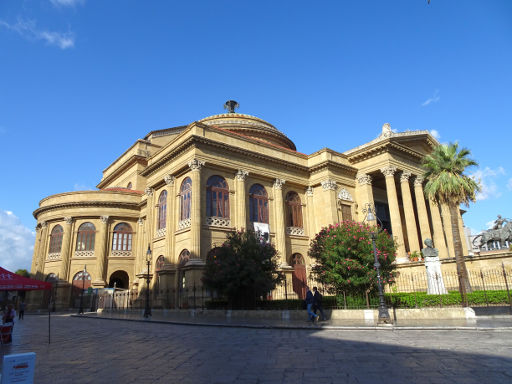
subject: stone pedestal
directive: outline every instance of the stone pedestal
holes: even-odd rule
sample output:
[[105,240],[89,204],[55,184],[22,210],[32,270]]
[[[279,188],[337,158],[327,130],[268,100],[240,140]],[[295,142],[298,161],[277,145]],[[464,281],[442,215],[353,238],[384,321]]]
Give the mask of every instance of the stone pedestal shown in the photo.
[[446,294],[448,293],[445,287],[441,271],[441,265],[439,257],[425,257],[425,263],[427,278],[427,283],[428,285],[427,290],[427,294]]

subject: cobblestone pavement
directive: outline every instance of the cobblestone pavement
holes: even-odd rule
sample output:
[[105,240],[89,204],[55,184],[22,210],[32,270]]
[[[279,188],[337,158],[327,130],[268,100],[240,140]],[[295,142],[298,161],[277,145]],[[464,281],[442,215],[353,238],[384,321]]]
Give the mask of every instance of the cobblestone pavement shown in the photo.
[[43,316],[27,316],[15,325],[14,340],[12,346],[2,346],[2,354],[36,351],[36,383],[250,383],[480,383],[512,383],[512,331],[378,330],[318,330],[222,328],[83,318],[58,315],[52,317],[51,344],[48,344],[48,318]]

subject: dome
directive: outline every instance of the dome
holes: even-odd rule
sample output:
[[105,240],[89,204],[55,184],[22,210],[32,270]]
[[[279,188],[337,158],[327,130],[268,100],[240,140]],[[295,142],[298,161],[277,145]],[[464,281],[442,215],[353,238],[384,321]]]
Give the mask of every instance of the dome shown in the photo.
[[256,117],[244,114],[234,113],[226,113],[207,117],[199,121],[200,122],[206,125],[213,126],[241,134],[245,136],[270,143],[282,147],[296,151],[296,145],[285,135],[269,123]]

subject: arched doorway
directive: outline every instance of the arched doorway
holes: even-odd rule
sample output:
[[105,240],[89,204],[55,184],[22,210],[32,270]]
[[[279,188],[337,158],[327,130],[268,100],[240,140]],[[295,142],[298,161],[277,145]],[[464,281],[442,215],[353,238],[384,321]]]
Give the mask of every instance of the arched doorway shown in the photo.
[[[82,298],[87,293],[83,291],[88,289],[91,285],[91,276],[86,270],[82,270],[74,275],[72,282],[72,302],[75,307],[78,307],[81,296]],[[89,305],[87,301],[82,303],[84,307],[88,307]],[[88,300],[88,296],[84,297]]]
[[292,263],[293,269],[292,280],[293,288],[294,292],[298,295],[299,299],[304,299],[306,294],[307,281],[306,272],[306,268],[303,256],[298,253],[292,254]]
[[184,267],[190,259],[190,252],[185,248],[180,254],[178,260],[177,282],[178,304],[178,308],[188,308],[188,289],[186,283],[186,279]]
[[129,287],[129,277],[128,275],[125,271],[119,270],[111,274],[110,278],[109,279],[109,287],[113,289],[114,285],[118,288],[123,289],[128,289]]

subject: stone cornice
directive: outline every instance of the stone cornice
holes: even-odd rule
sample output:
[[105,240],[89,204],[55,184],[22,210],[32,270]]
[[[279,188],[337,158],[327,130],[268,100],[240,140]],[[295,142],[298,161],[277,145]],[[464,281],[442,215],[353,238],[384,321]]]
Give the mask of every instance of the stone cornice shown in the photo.
[[147,161],[148,157],[142,155],[136,154],[131,157],[123,164],[121,165],[109,175],[107,176],[98,183],[96,187],[101,189],[107,185],[113,180],[117,177],[124,172],[135,163],[140,163],[145,166],[147,165]]
[[124,208],[139,211],[139,203],[132,203],[116,201],[82,201],[80,202],[74,202],[60,203],[41,207],[37,209],[33,212],[33,216],[37,219],[39,215],[45,212],[61,209],[72,208],[82,208],[101,207],[105,207]]
[[351,177],[355,177],[358,171],[358,169],[349,165],[341,164],[331,160],[326,160],[309,168],[310,172],[314,173],[326,168],[336,168],[346,172],[350,174]]
[[[404,154],[408,157],[419,163],[424,156],[424,154],[404,146],[394,141],[393,138],[388,138],[358,149],[350,153],[346,153],[350,162],[355,163],[374,157],[383,153],[395,153]],[[434,147],[436,144],[427,138],[426,141],[430,147]]]

